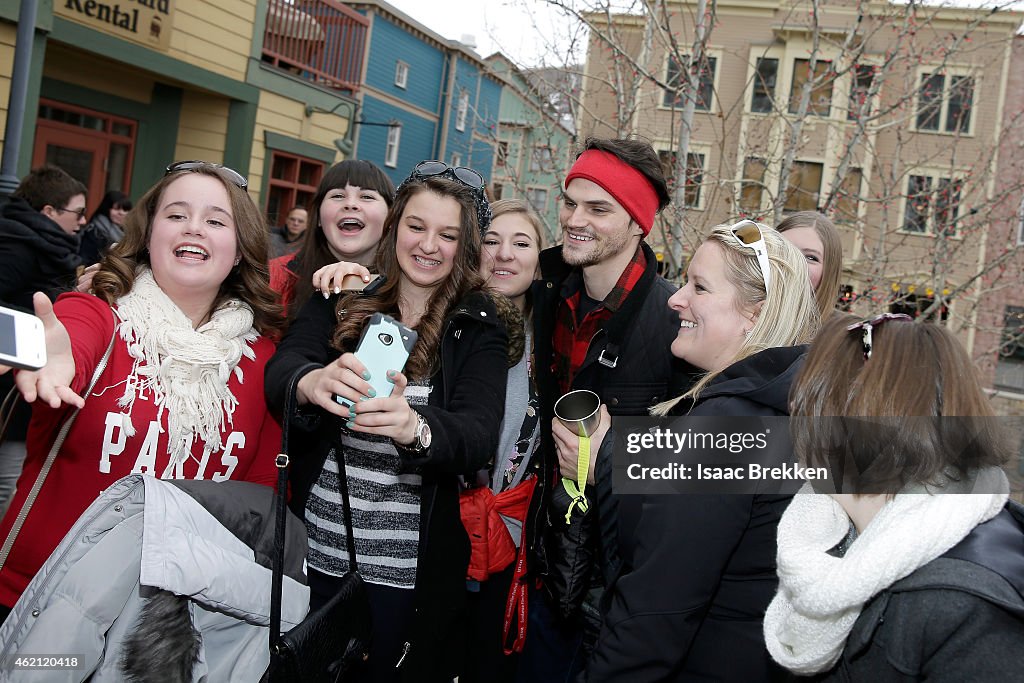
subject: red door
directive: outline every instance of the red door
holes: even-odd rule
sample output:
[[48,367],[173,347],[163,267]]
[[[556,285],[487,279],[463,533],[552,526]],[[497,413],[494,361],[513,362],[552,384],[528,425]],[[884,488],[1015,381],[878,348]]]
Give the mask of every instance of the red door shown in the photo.
[[99,204],[105,192],[105,175],[103,170],[107,149],[107,140],[75,132],[53,128],[40,121],[37,131],[33,163],[33,169],[45,163],[53,164],[61,168],[85,185],[88,191],[87,202],[90,214]]

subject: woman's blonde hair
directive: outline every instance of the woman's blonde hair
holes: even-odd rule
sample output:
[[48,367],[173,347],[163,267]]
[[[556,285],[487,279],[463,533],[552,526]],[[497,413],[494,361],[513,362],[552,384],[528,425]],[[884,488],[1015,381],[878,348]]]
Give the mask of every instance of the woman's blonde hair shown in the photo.
[[536,235],[538,248],[542,250],[546,247],[544,236],[544,227],[541,218],[528,202],[522,199],[502,199],[491,204],[492,218],[492,225],[494,220],[503,215],[515,214],[522,215],[530,224],[534,230]]
[[[754,250],[740,243],[728,225],[715,227],[703,243],[714,242],[720,246],[725,257],[727,279],[738,290],[734,304],[738,310],[746,311],[760,303],[761,307],[753,326],[736,355],[730,360],[731,364],[769,348],[784,347],[807,343],[813,339],[820,325],[818,309],[803,254],[775,230],[760,224],[759,228],[765,243],[771,271],[771,285],[766,295],[764,281]],[[721,371],[707,372],[686,394],[656,405],[651,414],[664,415],[683,399],[696,399],[700,393]]]

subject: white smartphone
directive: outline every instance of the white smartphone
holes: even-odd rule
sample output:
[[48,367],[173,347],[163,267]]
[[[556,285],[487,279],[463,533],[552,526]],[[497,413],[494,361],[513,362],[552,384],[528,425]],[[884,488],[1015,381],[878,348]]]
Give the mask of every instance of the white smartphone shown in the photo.
[[[390,396],[393,386],[386,374],[388,370],[404,371],[405,364],[418,338],[417,332],[400,323],[390,316],[378,312],[372,315],[368,326],[364,329],[355,353],[371,375],[369,382],[378,397]],[[340,404],[352,408],[350,400],[336,395],[335,400]]]
[[46,365],[45,339],[42,321],[34,315],[0,306],[0,364],[27,370],[37,370]]

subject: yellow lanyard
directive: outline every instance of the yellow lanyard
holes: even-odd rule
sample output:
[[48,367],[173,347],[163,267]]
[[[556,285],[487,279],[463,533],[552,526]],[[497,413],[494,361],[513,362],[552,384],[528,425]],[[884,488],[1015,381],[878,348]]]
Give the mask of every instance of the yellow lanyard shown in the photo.
[[563,487],[572,499],[566,514],[566,523],[571,525],[571,514],[577,506],[582,513],[586,513],[588,509],[588,502],[584,493],[585,491],[590,461],[590,437],[580,436],[579,443],[576,481],[563,477],[562,482]]

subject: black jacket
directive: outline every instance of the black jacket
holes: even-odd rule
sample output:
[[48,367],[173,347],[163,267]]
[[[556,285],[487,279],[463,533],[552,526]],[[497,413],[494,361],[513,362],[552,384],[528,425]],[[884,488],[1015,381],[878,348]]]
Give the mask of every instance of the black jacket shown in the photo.
[[[415,593],[416,617],[412,646],[403,666],[405,680],[423,681],[449,680],[456,675],[462,652],[457,636],[459,612],[465,599],[465,580],[471,547],[460,517],[458,476],[486,468],[497,449],[506,388],[508,350],[507,333],[490,296],[474,292],[454,308],[447,322],[440,348],[440,369],[432,378],[429,405],[416,407],[430,425],[433,443],[423,455],[399,447],[399,455],[422,468],[419,553]],[[280,414],[290,378],[326,365],[340,354],[329,345],[336,325],[335,296],[327,301],[315,293],[290,327],[266,369],[266,393],[269,406]],[[315,409],[311,421],[296,420],[292,425],[316,430],[316,447],[305,457],[292,447],[293,479],[292,508],[302,517],[309,490],[318,478],[329,449],[338,444],[340,421]]]
[[12,198],[0,208],[0,304],[32,312],[32,296],[35,291],[44,291],[53,301],[62,291],[69,291],[73,285],[80,260],[78,254],[78,238],[63,231],[60,226],[19,198]]
[[928,563],[873,598],[862,611],[852,629],[840,659],[832,670],[813,679],[819,681],[1018,681],[1024,671],[1024,507],[1011,501],[996,517],[976,527],[963,541],[939,558]]
[[[0,305],[33,312],[32,295],[37,291],[45,292],[53,301],[60,293],[71,290],[75,282],[76,269],[80,263],[77,237],[64,232],[60,226],[19,198],[13,198],[0,207]],[[12,417],[6,438],[24,442],[31,413],[30,405],[20,401]],[[14,387],[12,373],[0,377],[0,400]]]
[[[559,305],[578,287],[582,287],[581,270],[563,262],[561,246],[542,251],[539,262],[543,276],[533,287],[533,319],[535,334],[535,372],[541,407],[541,444],[531,466],[537,472],[538,482],[527,521],[530,574],[542,577],[546,595],[562,618],[575,620],[587,592],[596,597],[602,583],[595,559],[594,515],[587,514],[567,525],[564,520],[568,497],[562,489],[551,429],[554,404],[562,393],[554,367],[553,337]],[[622,305],[591,341],[584,362],[574,377],[571,389],[587,389],[597,393],[612,415],[643,415],[653,405],[668,397],[681,394],[690,386],[695,369],[671,355],[669,348],[679,329],[679,318],[666,304],[676,288],[657,274],[657,259],[646,243],[640,243],[647,262],[645,271]],[[586,625],[593,641],[598,625],[591,614]]]
[[[777,524],[791,497],[771,495],[613,495],[610,476],[603,473],[597,479],[598,510],[606,552],[602,561],[612,585],[607,596],[604,623],[588,669],[588,681],[681,681],[712,680],[751,683],[779,678],[783,672],[770,661],[762,633],[762,617],[777,588],[775,557]],[[805,346],[768,349],[729,366],[705,388],[687,414],[693,416],[787,416],[789,388],[802,362]],[[613,434],[605,439],[597,465],[609,467]]]

